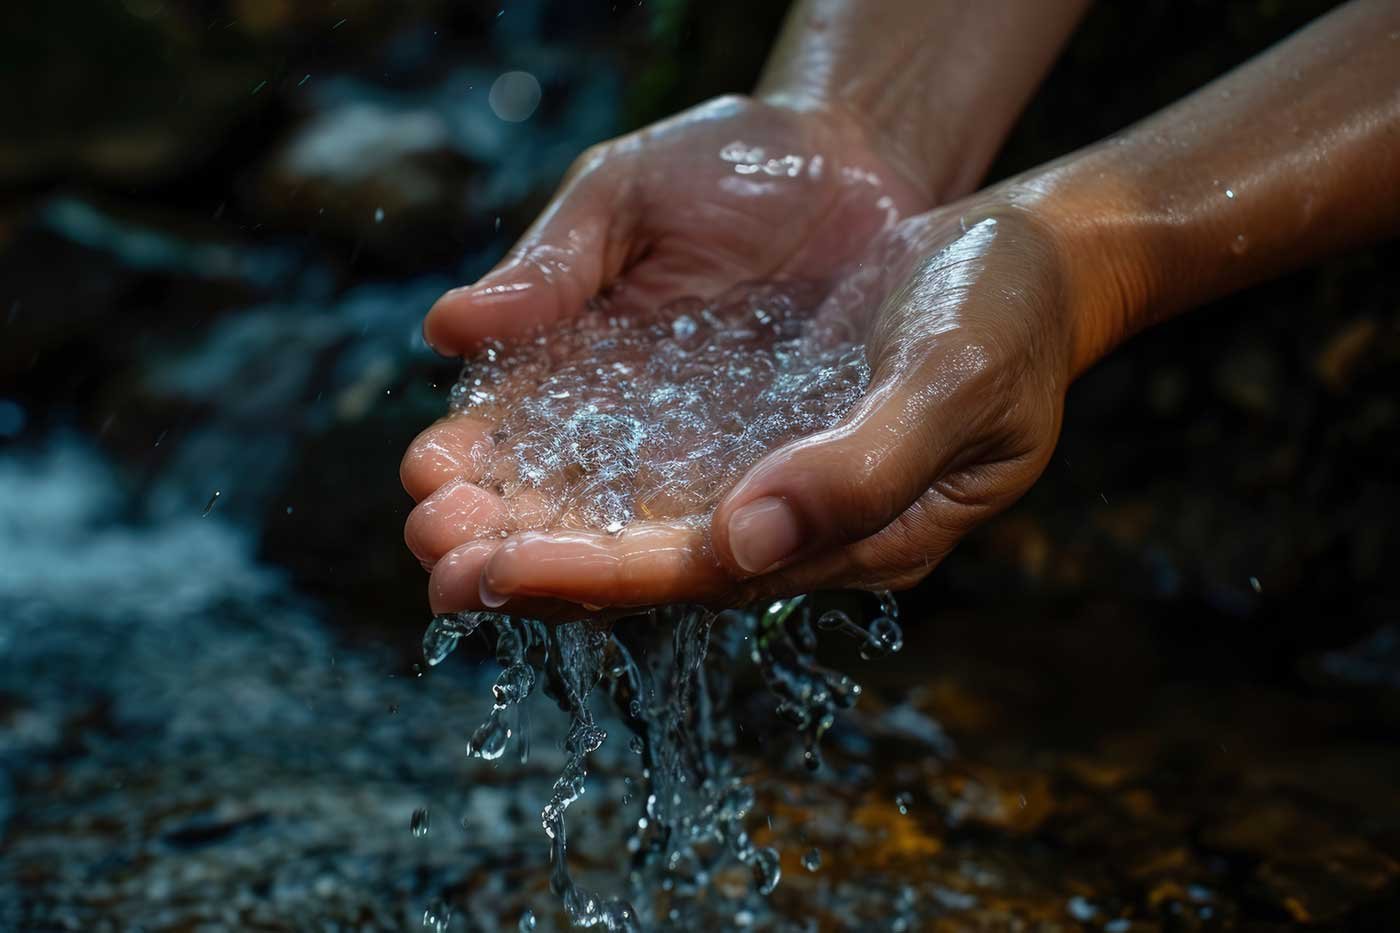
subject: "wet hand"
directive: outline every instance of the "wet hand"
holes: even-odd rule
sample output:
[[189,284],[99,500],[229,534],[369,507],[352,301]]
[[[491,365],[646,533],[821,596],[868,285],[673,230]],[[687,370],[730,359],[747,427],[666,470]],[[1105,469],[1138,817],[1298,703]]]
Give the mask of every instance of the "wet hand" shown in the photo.
[[[1054,239],[1034,218],[1013,209],[977,205],[911,218],[885,232],[832,291],[824,310],[854,317],[863,335],[873,374],[868,392],[839,425],[772,450],[723,497],[709,519],[635,521],[618,534],[557,528],[456,540],[510,520],[498,497],[461,479],[426,500],[410,521],[410,539],[422,556],[447,555],[434,569],[431,593],[436,612],[504,604],[506,611],[553,618],[579,613],[578,606],[627,607],[677,601],[729,604],[824,587],[904,587],[924,577],[970,528],[1018,498],[1038,476],[1054,446],[1069,369],[1068,301]],[[405,481],[425,490],[440,475],[481,473],[492,456],[485,428],[457,418],[428,431],[406,459]],[[442,511],[472,516],[466,523],[437,520]]]
[[883,158],[867,131],[853,122],[818,110],[795,110],[737,96],[719,99],[585,152],[570,170],[554,200],[502,262],[478,283],[446,293],[429,312],[424,330],[428,342],[441,353],[467,356],[487,338],[510,338],[563,323],[599,294],[608,293],[614,305],[652,308],[681,295],[713,296],[738,282],[773,278],[822,279],[865,249],[873,237],[899,219],[931,208],[915,184]]

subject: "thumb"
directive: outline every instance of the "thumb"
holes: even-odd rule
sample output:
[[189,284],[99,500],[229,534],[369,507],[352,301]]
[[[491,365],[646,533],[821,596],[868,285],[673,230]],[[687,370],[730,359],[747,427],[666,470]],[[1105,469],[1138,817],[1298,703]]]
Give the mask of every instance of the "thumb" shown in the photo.
[[906,372],[889,375],[875,382],[855,411],[841,425],[785,445],[762,458],[719,505],[711,523],[715,554],[736,575],[748,578],[820,552],[866,538],[888,525],[920,498],[964,447],[968,427],[947,417],[948,398],[930,390],[917,375]]
[[715,553],[731,572],[743,578],[766,572],[805,557],[869,537],[891,523],[920,498],[985,432],[986,400],[996,379],[986,346],[969,338],[964,322],[970,280],[979,264],[959,251],[945,250],[927,261],[878,312],[867,346],[874,372],[867,394],[839,425],[776,449],[757,463],[718,506],[710,526]]
[[631,230],[618,222],[614,206],[625,201],[623,188],[630,173],[617,170],[616,158],[603,149],[586,153],[573,166],[552,202],[501,262],[475,284],[447,292],[431,307],[424,324],[424,338],[431,347],[443,354],[466,355],[487,339],[519,337],[576,313],[619,274],[627,257],[627,237]]

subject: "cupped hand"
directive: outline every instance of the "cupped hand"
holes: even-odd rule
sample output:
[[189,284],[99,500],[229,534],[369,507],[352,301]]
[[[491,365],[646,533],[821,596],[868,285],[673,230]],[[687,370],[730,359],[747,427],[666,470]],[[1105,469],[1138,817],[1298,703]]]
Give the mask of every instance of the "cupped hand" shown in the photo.
[[928,198],[881,154],[879,142],[853,121],[819,110],[798,110],[741,97],[726,96],[585,152],[569,171],[553,201],[500,264],[477,283],[445,294],[429,312],[423,332],[438,352],[466,356],[488,338],[509,338],[561,323],[604,292],[615,306],[654,307],[679,296],[713,296],[738,282],[774,278],[819,279],[855,257],[898,219],[929,209]]
[[[780,278],[825,279],[904,217],[929,207],[927,195],[886,159],[878,142],[860,125],[832,114],[730,96],[705,104],[641,131],[589,149],[576,161],[551,204],[500,264],[477,283],[445,294],[431,309],[423,329],[430,344],[443,353],[468,356],[486,339],[512,337],[566,324],[594,298],[605,293],[615,307],[653,307],[678,296],[715,295],[740,281]],[[431,590],[434,606],[461,603],[476,584],[443,584],[478,567],[493,544],[480,538],[512,529],[497,502],[472,483],[483,474],[491,448],[489,423],[455,416],[430,427],[411,445],[401,471],[405,487],[420,504],[408,521],[406,540],[429,570],[449,556]]]
[[502,606],[505,611],[551,619],[578,614],[581,607],[617,609],[678,601],[730,604],[831,587],[903,588],[925,577],[969,530],[1025,493],[1046,465],[1058,434],[1063,397],[1071,375],[1071,298],[1060,251],[1050,227],[1025,210],[998,203],[974,202],[906,219],[876,238],[831,289],[821,311],[851,317],[863,337],[873,376],[866,394],[838,425],[771,450],[723,497],[708,520],[634,521],[619,534],[573,529],[514,530],[498,496],[471,483],[491,462],[489,427],[464,419],[446,420],[423,434],[405,461],[405,481],[422,489],[451,473],[448,483],[423,502],[409,520],[409,544],[434,567],[430,593],[435,612]]

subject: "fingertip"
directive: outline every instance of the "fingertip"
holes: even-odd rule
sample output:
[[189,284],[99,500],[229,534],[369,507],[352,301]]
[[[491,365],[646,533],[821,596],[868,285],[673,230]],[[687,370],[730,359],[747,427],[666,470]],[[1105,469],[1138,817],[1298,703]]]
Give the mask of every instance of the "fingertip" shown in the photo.
[[422,561],[435,563],[451,550],[476,538],[505,531],[509,521],[509,510],[499,495],[461,479],[447,483],[413,509],[405,523],[404,537],[406,545]]
[[478,594],[495,599],[503,596],[507,598],[518,590],[523,583],[522,566],[518,558],[523,539],[530,538],[531,532],[510,536],[493,551],[481,569]]
[[756,575],[773,569],[793,558],[804,545],[804,525],[795,508],[784,497],[768,495],[754,499],[732,510],[725,525],[727,550],[735,568],[745,575]]
[[436,614],[482,609],[478,594],[479,582],[483,568],[500,543],[496,540],[477,540],[449,551],[434,567],[429,582],[429,601],[432,611]]
[[508,261],[474,284],[453,289],[445,293],[432,306],[423,320],[424,341],[439,354],[465,356],[477,350],[488,340],[513,338],[527,334],[544,324],[559,317],[574,299],[580,306],[587,295],[575,296],[568,268],[557,269],[547,276],[539,267],[538,261],[517,260]]
[[436,300],[425,316],[422,327],[422,333],[425,343],[438,354],[447,357],[462,357],[475,349],[475,344],[469,339],[470,329],[464,327],[461,319],[471,314],[473,285],[450,289]]
[[400,463],[400,479],[405,490],[417,501],[421,501],[449,482],[457,479],[476,480],[482,475],[493,446],[490,435],[493,426],[489,423],[469,416],[457,416],[443,419],[424,429],[409,445]]

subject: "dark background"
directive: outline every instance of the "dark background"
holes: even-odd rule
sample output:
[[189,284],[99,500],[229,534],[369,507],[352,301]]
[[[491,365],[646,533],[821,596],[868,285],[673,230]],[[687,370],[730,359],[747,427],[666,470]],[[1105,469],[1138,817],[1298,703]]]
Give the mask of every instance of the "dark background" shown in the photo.
[[[579,149],[718,93],[750,88],[786,6],[769,0],[570,2],[53,0],[0,10],[0,549],[0,602],[16,636],[79,638],[121,586],[138,625],[188,579],[231,579],[232,570],[197,547],[161,551],[149,536],[197,520],[241,536],[257,568],[270,569],[346,643],[385,652],[395,670],[408,671],[427,612],[422,571],[401,544],[409,503],[395,476],[404,445],[442,409],[456,367],[425,350],[416,326],[436,294],[483,273],[543,204]],[[929,582],[904,599],[908,650],[870,677],[902,690],[927,681],[933,669],[1040,684],[1033,705],[1054,707],[1045,731],[1077,743],[1085,715],[1101,726],[1130,722],[1161,684],[1262,688],[1367,712],[1343,717],[1371,740],[1393,743],[1400,674],[1400,393],[1400,253],[1394,243],[1337,259],[1209,306],[1137,338],[1072,388],[1062,444],[1043,480],[1024,501],[969,539]],[[1024,115],[991,174],[999,178],[1086,144],[1162,107],[1302,26],[1330,3],[1167,1],[1097,5]],[[12,721],[58,702],[36,686],[61,650],[14,655],[0,704]],[[529,70],[544,87],[538,112],[520,125],[500,122],[485,103],[496,74]],[[95,661],[68,674],[107,704],[121,685]],[[34,789],[31,763],[55,752],[24,744],[9,760],[14,787]],[[62,706],[69,751],[87,741],[78,711]],[[85,546],[118,532],[130,535],[99,551]],[[239,601],[235,582],[209,605]]]

